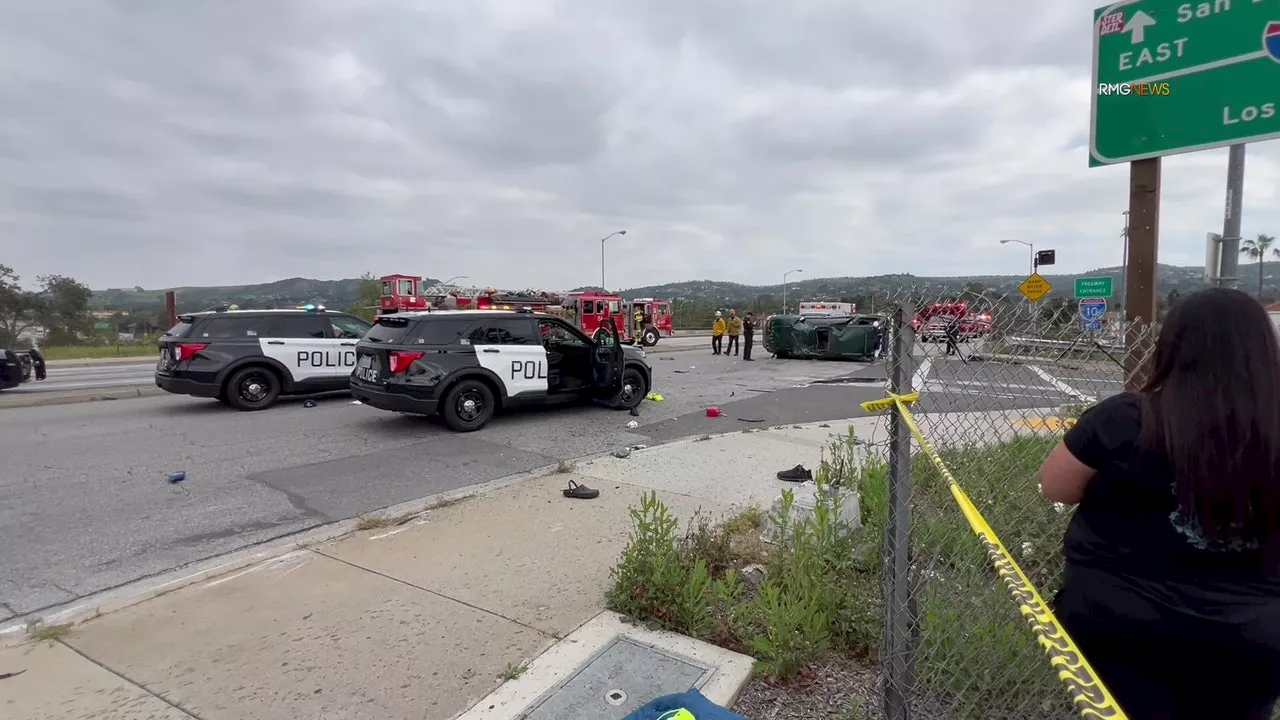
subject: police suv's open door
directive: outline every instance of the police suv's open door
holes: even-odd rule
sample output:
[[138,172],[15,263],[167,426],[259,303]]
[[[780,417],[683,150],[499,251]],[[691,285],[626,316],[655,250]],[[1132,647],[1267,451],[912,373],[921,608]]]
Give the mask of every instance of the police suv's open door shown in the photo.
[[592,354],[592,381],[595,392],[602,397],[612,397],[621,391],[624,360],[623,349],[614,317],[606,317],[601,320],[600,331],[595,334],[593,342],[594,346]]

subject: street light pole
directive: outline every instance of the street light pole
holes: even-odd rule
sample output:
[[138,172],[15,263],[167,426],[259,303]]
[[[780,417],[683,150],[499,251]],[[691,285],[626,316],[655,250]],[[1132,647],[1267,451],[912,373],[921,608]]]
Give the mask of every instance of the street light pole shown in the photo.
[[601,292],[605,292],[605,247],[606,241],[612,237],[620,235],[624,237],[627,233],[627,230],[622,230],[616,231],[606,236],[601,239]]
[[[1005,245],[1011,243],[1023,244],[1029,248],[1030,262],[1030,275],[1035,275],[1037,271],[1036,257],[1033,243],[1017,239],[1001,239],[1000,244]],[[1030,313],[1031,330],[1034,334],[1036,326],[1036,303],[1028,298]]]
[[788,271],[783,274],[783,314],[786,314],[787,310],[787,288],[788,278],[790,274],[804,272],[800,269],[797,269]]

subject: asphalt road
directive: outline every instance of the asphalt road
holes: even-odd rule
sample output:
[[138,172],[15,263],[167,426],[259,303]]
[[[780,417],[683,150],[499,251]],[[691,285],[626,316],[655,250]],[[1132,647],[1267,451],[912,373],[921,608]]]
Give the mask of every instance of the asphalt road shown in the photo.
[[76,366],[52,365],[48,367],[48,377],[43,381],[34,381],[3,391],[7,394],[63,393],[117,387],[129,387],[154,384],[155,359],[145,359],[138,362],[95,363]]
[[[883,393],[877,386],[826,386],[815,390],[814,382],[857,373],[881,376],[883,368],[844,362],[758,360],[748,363],[699,351],[660,346],[649,354],[664,403],[645,402],[638,429],[628,431],[629,413],[594,407],[522,412],[498,418],[485,430],[461,436],[432,421],[382,412],[341,397],[323,399],[312,409],[295,400],[263,412],[241,413],[210,401],[175,396],[0,410],[0,498],[0,618],[33,612],[192,562],[384,507],[626,445],[653,444],[695,433],[732,430],[749,425],[737,417],[777,424],[858,415],[858,403]],[[719,404],[726,416],[713,422],[705,417],[705,407]],[[181,469],[188,479],[179,486],[168,485],[166,476]]]
[[[239,413],[212,401],[170,396],[56,406],[0,409],[0,494],[0,619],[33,612],[210,557],[381,508],[626,445],[656,444],[690,436],[772,425],[833,420],[861,415],[860,402],[883,396],[884,364],[771,359],[762,353],[754,363],[709,354],[701,337],[663,344],[648,353],[664,402],[646,402],[639,417],[600,407],[518,412],[498,418],[481,432],[458,436],[433,421],[382,412],[341,397],[322,398],[314,409],[292,400],[265,412]],[[971,361],[945,357],[942,346],[921,344],[916,350],[916,387],[924,390],[918,411],[940,412],[1053,407],[1113,394],[1121,389],[1119,369],[1099,365],[1086,368]],[[165,482],[170,472],[184,470],[188,480],[176,487]],[[66,369],[83,374],[109,373],[105,367]],[[722,418],[705,417],[708,405],[720,407]],[[957,437],[984,429],[956,427]]]

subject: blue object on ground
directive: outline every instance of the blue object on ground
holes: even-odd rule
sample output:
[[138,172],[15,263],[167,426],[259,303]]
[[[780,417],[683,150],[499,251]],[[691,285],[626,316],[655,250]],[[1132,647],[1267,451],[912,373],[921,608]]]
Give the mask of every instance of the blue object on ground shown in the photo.
[[185,471],[177,471],[171,473],[168,477],[168,482],[171,484],[177,484],[183,482],[185,479]]
[[706,698],[695,688],[684,693],[662,696],[648,703],[627,716],[624,720],[665,720],[678,717],[674,711],[683,709],[696,720],[748,720],[745,717],[715,704]]

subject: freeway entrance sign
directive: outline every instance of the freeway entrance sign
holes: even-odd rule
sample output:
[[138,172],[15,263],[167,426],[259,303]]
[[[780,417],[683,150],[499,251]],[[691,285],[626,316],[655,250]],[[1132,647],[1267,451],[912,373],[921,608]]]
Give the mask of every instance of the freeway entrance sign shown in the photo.
[[1280,137],[1280,3],[1276,0],[1206,0],[1198,3],[1175,0],[1122,0],[1094,10],[1094,53],[1090,153],[1090,166],[1106,165]]
[[1074,294],[1077,299],[1084,298],[1104,298],[1111,297],[1113,293],[1113,279],[1109,277],[1088,277],[1075,279]]

